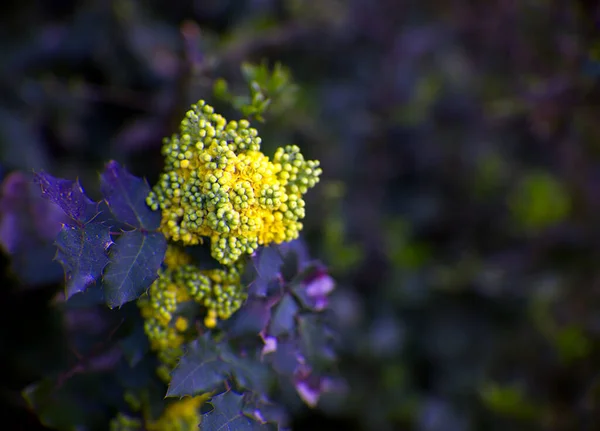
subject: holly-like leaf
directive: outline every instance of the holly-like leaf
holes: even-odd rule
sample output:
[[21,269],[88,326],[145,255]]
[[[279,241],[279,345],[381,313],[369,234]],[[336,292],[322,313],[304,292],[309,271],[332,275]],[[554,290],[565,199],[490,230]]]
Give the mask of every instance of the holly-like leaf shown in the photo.
[[157,279],[160,266],[164,259],[166,248],[166,239],[161,233],[155,232],[127,231],[117,238],[110,250],[110,261],[105,270],[103,279],[106,302],[110,308],[119,307],[128,302],[137,299],[143,292],[149,288],[153,281]]
[[40,172],[34,174],[34,182],[40,185],[42,192],[42,196],[61,207],[65,214],[77,224],[82,224],[92,219],[96,214],[97,203],[94,202],[86,196],[84,191],[78,181],[56,178],[44,172]]
[[279,336],[287,334],[294,334],[296,327],[296,314],[299,310],[299,306],[295,300],[291,295],[286,294],[274,308],[269,326],[268,333],[273,336]]
[[265,397],[264,394],[250,393],[246,393],[245,398],[244,413],[262,424],[271,423],[277,425],[277,429],[281,431],[286,430],[290,430],[289,425],[290,420],[289,415],[284,406],[273,402]]
[[108,227],[92,223],[82,227],[65,225],[59,233],[56,243],[57,249],[56,260],[60,262],[65,270],[66,282],[65,295],[67,299],[77,293],[85,290],[99,279],[103,270],[109,261],[106,252],[112,243]]
[[211,392],[217,389],[228,379],[233,379],[239,388],[261,392],[265,392],[270,382],[270,372],[267,366],[256,358],[246,355],[242,356],[232,350],[229,344],[225,342],[217,343],[212,339],[209,332],[199,339],[191,343],[172,374],[171,383],[167,392],[167,396],[176,396],[195,395],[201,393]]
[[117,220],[135,227],[147,230],[154,230],[159,227],[161,219],[161,215],[159,211],[153,211],[146,205],[146,198],[150,192],[150,188],[146,181],[131,174],[124,168],[119,165],[116,161],[110,161],[106,166],[105,170],[101,175],[101,190],[107,203]]
[[254,358],[247,356],[240,356],[228,348],[222,348],[220,356],[229,366],[229,373],[236,383],[238,388],[263,393],[267,392],[270,381],[271,374],[269,369],[265,363],[261,362],[258,358]]
[[244,396],[231,391],[226,392],[214,397],[210,400],[210,404],[215,408],[213,410],[203,415],[200,425],[200,430],[221,431],[267,431],[276,429],[273,425],[260,423],[244,413],[245,407],[245,403]]
[[179,363],[173,372],[171,380],[166,396],[170,397],[201,394],[214,391],[227,379],[231,369],[230,365],[223,361],[219,355],[219,345],[214,342],[208,333],[206,335],[190,343],[187,350],[181,358]]

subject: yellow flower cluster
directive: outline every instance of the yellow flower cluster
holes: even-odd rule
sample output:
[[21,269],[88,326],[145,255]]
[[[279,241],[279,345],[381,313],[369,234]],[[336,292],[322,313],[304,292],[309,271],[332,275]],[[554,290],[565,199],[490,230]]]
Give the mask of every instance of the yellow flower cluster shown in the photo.
[[245,120],[228,122],[203,101],[199,101],[186,115],[180,126],[179,133],[165,139],[163,149],[165,160],[164,171],[146,201],[152,209],[162,211],[161,230],[168,239],[188,245],[200,244],[205,237],[211,240],[211,255],[222,264],[229,265],[237,261],[242,254],[251,253],[260,245],[285,242],[297,238],[301,229],[305,203],[302,196],[319,181],[320,174],[319,161],[306,161],[296,145],[277,149],[272,161],[260,151],[261,140],[256,130]]
[[205,395],[184,398],[168,405],[159,419],[149,422],[146,428],[149,431],[188,431],[197,430],[201,417],[199,410],[200,406],[204,403],[209,396]]
[[190,330],[190,322],[184,316],[177,316],[178,306],[184,302],[193,301],[201,305],[207,310],[203,324],[208,328],[215,328],[218,319],[225,320],[241,307],[246,295],[241,283],[240,275],[243,268],[241,262],[223,269],[201,270],[190,263],[191,259],[183,250],[175,246],[169,245],[166,253],[164,270],[159,271],[159,277],[151,286],[147,293],[139,297],[138,304],[144,323],[144,330],[149,340],[151,349],[156,352],[161,364],[158,370],[159,376],[167,382],[171,379],[169,374],[182,354],[182,345],[193,338],[194,332]]

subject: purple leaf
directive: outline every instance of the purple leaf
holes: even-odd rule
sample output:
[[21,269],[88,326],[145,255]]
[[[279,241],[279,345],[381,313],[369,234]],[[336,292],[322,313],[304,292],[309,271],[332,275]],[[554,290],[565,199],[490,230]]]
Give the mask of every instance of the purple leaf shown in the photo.
[[112,212],[117,219],[122,222],[138,228],[142,228],[150,231],[155,230],[159,227],[161,219],[161,215],[159,211],[153,211],[146,205],[146,199],[150,192],[150,188],[146,181],[131,174],[124,168],[119,165],[116,161],[110,161],[107,165],[103,174],[101,174],[101,190]]
[[82,292],[99,279],[109,260],[105,252],[112,243],[108,227],[98,224],[89,224],[84,227],[71,226],[65,225],[59,234],[56,243],[58,250],[55,259],[61,263],[65,271],[66,281],[66,288],[65,295],[67,299],[77,293]]
[[40,186],[42,191],[42,196],[59,206],[65,213],[70,218],[78,224],[84,223],[92,219],[96,214],[97,203],[94,202],[86,196],[84,191],[78,181],[56,178],[44,172],[34,173],[34,182]]

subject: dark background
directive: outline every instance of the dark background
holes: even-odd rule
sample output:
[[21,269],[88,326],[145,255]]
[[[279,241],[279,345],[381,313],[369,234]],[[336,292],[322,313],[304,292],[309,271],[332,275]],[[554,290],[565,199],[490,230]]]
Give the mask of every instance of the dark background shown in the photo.
[[183,112],[200,97],[217,105],[228,118],[236,115],[212,98],[213,80],[224,76],[234,90],[244,91],[240,62],[280,61],[290,69],[299,90],[294,101],[258,126],[267,155],[280,145],[296,143],[308,158],[320,159],[324,172],[322,182],[308,194],[304,234],[313,255],[327,263],[338,284],[333,301],[343,327],[341,371],[349,387],[348,397],[324,399],[319,410],[298,412],[294,429],[461,431],[472,430],[600,430],[600,119],[598,9],[595,2],[546,0],[435,1],[405,0],[206,0],[202,1],[70,0],[8,1],[0,6],[0,156],[3,182],[1,234],[6,271],[0,290],[1,399],[22,429],[40,429],[19,395],[24,386],[41,377],[44,355],[61,342],[52,335],[57,316],[48,304],[60,288],[50,249],[41,246],[53,235],[20,219],[20,229],[29,233],[15,239],[15,202],[27,192],[26,183],[5,180],[13,173],[43,169],[62,178],[79,178],[88,193],[97,198],[97,175],[110,158],[125,164],[132,172],[153,182],[161,169],[160,139],[174,131]]

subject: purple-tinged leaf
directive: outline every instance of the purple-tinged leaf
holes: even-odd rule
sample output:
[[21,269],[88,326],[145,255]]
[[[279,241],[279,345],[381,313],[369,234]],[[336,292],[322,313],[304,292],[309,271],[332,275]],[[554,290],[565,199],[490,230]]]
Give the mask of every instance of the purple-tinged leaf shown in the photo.
[[87,197],[79,182],[65,179],[56,178],[44,172],[40,172],[34,174],[34,180],[41,188],[43,197],[58,205],[68,217],[78,224],[85,223],[97,215],[97,204]]
[[78,292],[82,292],[98,280],[109,261],[107,254],[107,250],[112,243],[108,227],[98,224],[89,224],[83,227],[65,225],[59,233],[56,243],[58,249],[55,259],[61,263],[65,271],[66,283],[65,295],[67,299]]
[[264,345],[261,351],[261,356],[263,356],[276,351],[277,349],[277,338],[272,336],[267,336],[263,338]]
[[278,336],[295,333],[296,325],[296,314],[299,310],[299,307],[294,298],[288,294],[285,294],[278,304],[274,306],[274,308],[268,330],[269,335]]
[[64,212],[56,205],[41,197],[39,187],[33,184],[31,175],[16,171],[7,175],[2,182],[0,193],[0,246],[6,253],[10,254],[11,271],[25,286],[34,286],[59,281],[63,276],[63,268],[53,258],[56,253],[56,248],[53,243],[67,218]]
[[150,188],[146,181],[131,174],[124,168],[119,165],[116,161],[110,161],[106,166],[105,170],[101,175],[101,190],[107,203],[117,220],[135,227],[152,231],[159,227],[161,219],[161,215],[159,211],[153,211],[146,205],[146,199],[150,192]]
[[274,403],[267,399],[262,395],[254,394],[247,394],[247,401],[244,410],[245,414],[253,418],[260,423],[263,424],[269,423],[276,424],[279,430],[290,430],[289,425],[290,419],[288,413],[283,405]]
[[200,430],[237,431],[264,431],[275,430],[277,426],[270,424],[261,424],[249,415],[245,414],[246,406],[246,402],[245,397],[230,390],[213,398],[208,402],[215,408],[203,415],[200,425]]
[[329,305],[328,295],[335,289],[335,284],[333,280],[329,275],[319,268],[315,272],[309,275],[306,279],[299,283],[295,284],[292,290],[297,299],[298,299],[305,308],[315,311],[322,311]]
[[30,176],[16,170],[5,177],[1,185],[0,194],[0,245],[8,254],[13,254],[23,250],[39,246],[41,242],[50,242],[55,239],[66,219],[64,212],[59,208],[41,197],[38,188],[33,186]]
[[322,379],[318,376],[311,374],[298,373],[298,374],[294,380],[294,385],[300,398],[309,406],[313,408],[317,406],[320,397],[323,391],[322,383]]
[[137,299],[158,277],[158,271],[164,259],[167,244],[165,238],[161,233],[155,232],[127,231],[117,238],[110,250],[110,261],[106,268],[103,278],[104,291],[107,305],[111,308],[119,307],[128,302]]
[[252,258],[253,267],[256,272],[255,277],[251,284],[250,288],[257,296],[267,296],[270,284],[279,280],[281,280],[281,268],[284,262],[280,251],[274,246],[264,247],[256,251]]

